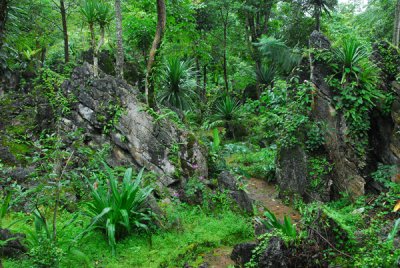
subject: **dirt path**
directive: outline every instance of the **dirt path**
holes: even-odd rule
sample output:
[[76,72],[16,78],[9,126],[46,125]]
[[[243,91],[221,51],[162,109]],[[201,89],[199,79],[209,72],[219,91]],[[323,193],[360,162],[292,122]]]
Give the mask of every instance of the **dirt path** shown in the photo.
[[[291,217],[293,221],[298,221],[300,218],[300,214],[293,209],[287,206],[278,198],[278,194],[276,189],[274,185],[263,180],[252,178],[248,180],[247,190],[249,197],[255,201],[255,205],[261,216],[266,208],[275,214],[278,219],[283,220],[284,216],[286,215]],[[225,247],[215,249],[209,253],[204,256],[204,261],[208,264],[210,268],[222,268],[231,267],[235,264],[230,258],[230,254],[233,248]]]
[[283,220],[285,215],[289,216],[295,221],[297,221],[301,218],[298,212],[284,204],[278,197],[278,193],[275,187],[275,185],[259,179],[252,178],[248,180],[247,190],[249,197],[255,201],[255,205],[260,213],[262,215],[266,208],[275,214],[278,219]]

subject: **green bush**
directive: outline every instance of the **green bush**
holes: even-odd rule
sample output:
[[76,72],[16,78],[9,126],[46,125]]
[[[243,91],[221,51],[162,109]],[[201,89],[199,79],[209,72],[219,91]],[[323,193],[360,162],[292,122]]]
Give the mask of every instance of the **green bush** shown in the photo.
[[160,103],[170,108],[178,109],[179,111],[188,110],[194,108],[193,100],[196,95],[194,91],[196,84],[194,77],[193,67],[189,61],[182,61],[178,58],[174,57],[169,59],[165,62],[164,67],[161,72],[159,79],[160,89],[158,99]]
[[122,184],[119,184],[112,171],[107,165],[105,165],[109,176],[109,180],[107,185],[101,185],[97,182],[91,187],[92,201],[88,203],[88,213],[92,218],[92,222],[87,230],[98,229],[104,232],[112,249],[113,254],[115,254],[116,241],[123,238],[135,230],[143,230],[148,231],[151,218],[151,214],[143,208],[143,204],[153,189],[149,187],[142,188],[140,186],[143,174],[143,168],[139,173],[136,179],[132,181],[132,169],[128,168],[125,173]]
[[232,155],[227,158],[228,163],[232,166],[235,172],[247,177],[250,177],[262,179],[269,181],[273,181],[275,177],[275,171],[276,167],[275,165],[276,149],[272,148],[264,148],[253,152],[249,150],[232,154]]

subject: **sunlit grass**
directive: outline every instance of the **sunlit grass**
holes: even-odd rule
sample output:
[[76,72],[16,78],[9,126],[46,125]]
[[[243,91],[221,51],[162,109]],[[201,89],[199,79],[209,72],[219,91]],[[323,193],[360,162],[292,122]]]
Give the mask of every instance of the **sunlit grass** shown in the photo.
[[[110,248],[104,235],[98,232],[92,233],[78,243],[77,249],[86,255],[85,259],[89,260],[90,265],[83,260],[78,260],[71,252],[62,259],[61,267],[174,267],[193,262],[202,254],[210,251],[214,248],[226,245],[233,245],[239,242],[253,239],[250,219],[229,211],[224,211],[219,214],[202,211],[201,207],[176,206],[168,208],[167,217],[170,223],[167,230],[160,229],[157,233],[153,234],[151,246],[149,237],[143,234],[133,235],[117,243],[117,255],[113,258]],[[17,261],[5,260],[4,267],[33,267],[28,259]],[[22,232],[29,225],[30,217],[25,215],[18,215],[24,220],[13,226],[12,230]],[[80,232],[82,223],[78,223],[69,230],[70,235],[75,235]],[[65,213],[60,216],[60,221],[65,221],[72,216]]]

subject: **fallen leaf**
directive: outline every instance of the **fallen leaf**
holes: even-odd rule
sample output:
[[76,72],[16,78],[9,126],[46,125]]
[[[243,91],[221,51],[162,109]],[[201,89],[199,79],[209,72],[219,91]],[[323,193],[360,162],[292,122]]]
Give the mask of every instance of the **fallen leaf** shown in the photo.
[[396,211],[400,210],[400,200],[398,200],[393,210],[393,212],[398,212]]

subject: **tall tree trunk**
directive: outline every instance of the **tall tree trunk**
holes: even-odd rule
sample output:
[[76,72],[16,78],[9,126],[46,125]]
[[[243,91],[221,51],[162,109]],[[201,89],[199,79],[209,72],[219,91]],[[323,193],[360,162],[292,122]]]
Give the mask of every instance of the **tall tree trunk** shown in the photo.
[[[256,15],[254,12],[250,11],[245,12],[246,24],[247,32],[250,42],[248,42],[249,48],[251,52],[251,56],[255,63],[256,70],[259,70],[262,66],[262,57],[260,52],[258,48],[253,44],[264,34],[268,34],[268,25],[273,7],[276,1],[277,0],[265,0],[253,6],[257,10]],[[257,92],[256,93],[259,97],[261,92],[261,87],[257,81],[256,88]]]
[[315,24],[316,30],[319,31],[320,31],[321,21],[321,6],[319,4],[315,4],[314,7]]
[[8,4],[8,0],[0,0],[0,50],[2,46],[4,38],[5,30],[5,26],[7,18]]
[[98,65],[98,61],[99,53],[101,48],[104,43],[105,35],[105,29],[103,25],[101,28],[100,26],[100,39],[98,44],[96,48],[95,47],[94,56],[94,76],[97,77],[98,75],[98,69],[99,69]]
[[204,65],[203,68],[203,87],[202,94],[201,96],[203,101],[206,101],[206,97],[207,81],[207,65]]
[[94,75],[97,76],[97,70],[96,61],[97,63],[96,54],[96,42],[95,35],[94,26],[93,24],[89,24],[89,26],[91,37],[91,46],[93,61],[93,67]]
[[195,58],[196,70],[196,79],[197,91],[199,95],[200,97],[202,93],[201,79],[201,75],[200,62],[198,57]]
[[400,32],[400,0],[397,0],[397,2],[395,12],[394,28],[393,35],[393,44],[397,47],[399,46]]
[[116,23],[117,46],[116,61],[116,76],[120,78],[123,78],[124,55],[123,41],[122,26],[121,2],[121,0],[115,0]]
[[147,64],[147,70],[145,82],[145,88],[147,103],[151,108],[155,107],[155,98],[154,85],[153,70],[153,66],[155,62],[157,52],[161,44],[165,29],[166,25],[166,8],[164,0],[157,0],[157,14],[158,18],[156,32],[152,45],[149,55],[149,58]]
[[223,73],[224,77],[225,87],[226,92],[228,92],[229,88],[227,70],[227,23],[224,24],[223,43]]
[[63,36],[64,40],[64,57],[65,63],[68,63],[69,61],[69,47],[68,34],[67,21],[66,16],[66,12],[64,0],[60,0],[60,11],[62,19]]

